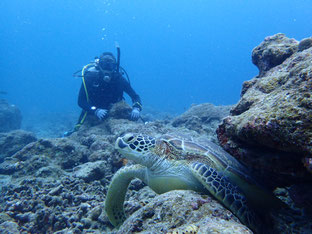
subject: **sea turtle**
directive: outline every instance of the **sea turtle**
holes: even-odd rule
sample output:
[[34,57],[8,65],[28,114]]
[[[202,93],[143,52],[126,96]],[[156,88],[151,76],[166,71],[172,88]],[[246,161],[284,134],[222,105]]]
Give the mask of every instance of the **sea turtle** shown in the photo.
[[242,222],[253,230],[257,230],[261,222],[259,216],[254,210],[257,205],[264,209],[271,206],[274,202],[267,202],[274,200],[273,195],[259,187],[255,181],[249,175],[249,171],[234,158],[217,145],[211,142],[206,142],[204,146],[194,142],[171,136],[164,136],[157,138],[141,134],[127,133],[121,136],[116,140],[115,147],[121,154],[127,158],[136,162],[136,165],[128,166],[124,167],[117,171],[113,177],[108,190],[105,203],[105,209],[109,219],[114,226],[118,227],[123,223],[126,218],[124,212],[123,205],[127,188],[132,179],[138,178],[145,182],[152,190],[159,194],[178,189],[187,189],[211,194],[236,215]]

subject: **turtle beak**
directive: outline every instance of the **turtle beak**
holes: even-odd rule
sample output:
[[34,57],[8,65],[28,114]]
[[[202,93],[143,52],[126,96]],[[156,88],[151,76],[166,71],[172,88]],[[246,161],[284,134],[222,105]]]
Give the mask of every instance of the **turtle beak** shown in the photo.
[[123,139],[120,137],[118,137],[115,144],[115,149],[122,149],[127,147],[128,145],[124,143]]

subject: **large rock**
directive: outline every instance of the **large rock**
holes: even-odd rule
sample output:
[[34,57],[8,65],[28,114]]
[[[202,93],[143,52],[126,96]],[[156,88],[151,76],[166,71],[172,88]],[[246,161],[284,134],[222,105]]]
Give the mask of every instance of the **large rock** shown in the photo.
[[[218,130],[218,137],[221,144],[226,150],[260,174],[266,177],[272,186],[278,186],[287,185],[298,182],[311,181],[312,177],[307,171],[311,166],[312,162],[311,158],[312,150],[312,94],[311,90],[312,86],[312,47],[306,46],[301,46],[303,49],[296,53],[298,43],[291,39],[287,39],[284,35],[278,34],[265,40],[260,46],[268,48],[269,52],[281,50],[285,52],[278,61],[265,68],[260,68],[261,78],[256,77],[249,81],[244,82],[240,100],[236,106],[231,110],[231,115],[224,119]],[[257,64],[268,64],[268,58],[264,56],[258,56]],[[259,52],[259,46],[253,51],[253,55]]]
[[84,180],[84,181],[89,182],[102,179],[105,175],[106,163],[105,161],[97,161],[95,162],[90,162],[80,165],[75,168],[74,167],[74,172],[73,174],[74,176]]
[[132,108],[124,101],[120,101],[122,102],[115,103],[111,108],[109,111],[109,116],[116,119],[130,119]]
[[264,76],[265,73],[272,68],[282,63],[289,57],[298,50],[298,43],[296,40],[287,38],[284,34],[280,33],[273,36],[266,37],[264,41],[252,51],[252,61],[259,69],[259,77]]
[[12,130],[19,129],[21,126],[22,116],[20,110],[14,105],[10,105],[6,100],[2,99],[0,99],[0,132],[7,132]]
[[30,132],[28,132],[21,130],[15,130],[8,133],[0,133],[0,163],[3,159],[3,158],[11,156],[18,151],[28,144],[37,140],[34,134]]
[[[88,151],[87,147],[79,144],[76,142],[66,138],[58,139],[59,138],[54,139],[41,139],[35,142],[30,143],[21,150],[14,154],[12,158],[24,163],[26,169],[30,166],[34,167],[36,164],[28,165],[31,160],[38,157],[38,159],[47,157],[47,159],[42,161],[52,160],[50,161],[54,164],[59,166],[63,169],[71,169],[80,164],[87,162],[90,151]],[[42,165],[38,165],[37,164],[38,168],[32,168],[35,170],[39,169]],[[28,172],[31,173],[31,171]]]
[[0,224],[0,229],[2,234],[18,234],[21,232],[18,229],[18,224],[14,222],[8,221],[6,221]]
[[130,216],[122,225],[116,233],[137,233],[135,232],[162,233],[252,233],[246,226],[242,225],[238,219],[234,215],[213,199],[207,196],[202,196],[193,191],[180,191],[176,190],[157,196],[146,205]]

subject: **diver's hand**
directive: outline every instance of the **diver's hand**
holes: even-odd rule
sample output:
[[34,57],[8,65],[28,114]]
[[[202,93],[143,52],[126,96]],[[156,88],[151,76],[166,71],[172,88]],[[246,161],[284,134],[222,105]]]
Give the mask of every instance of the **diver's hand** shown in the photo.
[[140,110],[138,108],[134,107],[131,113],[131,119],[135,121],[139,119],[140,115]]
[[95,112],[95,115],[101,120],[103,120],[107,114],[108,112],[108,110],[104,109],[99,109],[101,108],[97,109]]

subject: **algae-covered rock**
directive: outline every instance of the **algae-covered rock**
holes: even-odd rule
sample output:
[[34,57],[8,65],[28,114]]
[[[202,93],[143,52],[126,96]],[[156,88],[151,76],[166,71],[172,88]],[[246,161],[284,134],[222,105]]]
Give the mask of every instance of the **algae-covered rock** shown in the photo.
[[12,156],[21,161],[25,161],[30,159],[36,155],[41,155],[41,157],[46,157],[53,162],[58,165],[63,169],[69,169],[74,167],[82,163],[87,162],[87,158],[90,153],[85,146],[81,145],[76,142],[66,138],[57,138],[53,139],[41,139],[35,142],[33,142],[27,145],[21,150]]
[[109,112],[109,116],[116,119],[130,119],[130,117],[132,109],[124,100],[113,105]]
[[0,227],[1,233],[6,234],[20,234],[20,231],[18,229],[18,224],[14,222],[10,221],[6,221],[2,223],[1,222]]
[[0,163],[3,159],[3,158],[11,156],[18,151],[28,144],[37,140],[34,134],[30,132],[28,132],[21,130],[14,130],[7,133],[0,133]]
[[304,163],[310,160],[305,160],[312,152],[312,88],[312,47],[299,52],[298,53],[296,48],[298,44],[295,40],[286,38],[285,35],[277,34],[264,41],[260,46],[255,48],[253,52],[253,56],[267,50],[262,48],[271,48],[271,52],[285,51],[277,58],[281,58],[275,63],[268,62],[268,57],[257,56],[257,64],[272,64],[266,67],[260,67],[261,77],[256,77],[251,80],[244,83],[241,98],[231,111],[231,115],[224,119],[222,124],[218,127],[218,139],[223,147],[262,176],[266,177],[268,182],[274,187],[300,182],[307,180],[311,182],[312,178],[304,167]]
[[302,40],[301,40],[298,46],[298,51],[302,51],[308,49],[312,47],[312,38],[306,38]]
[[265,39],[260,45],[253,49],[252,56],[252,61],[259,69],[259,77],[264,76],[265,73],[272,68],[284,62],[290,56],[297,51],[298,47],[298,43],[296,40],[287,38],[284,34],[280,33],[275,35],[267,37]]
[[105,175],[106,163],[105,161],[97,161],[95,162],[90,162],[80,165],[75,168],[74,167],[74,172],[73,174],[74,176],[82,179],[87,182],[98,180],[102,179]]
[[193,233],[209,233],[210,230],[219,233],[252,233],[248,228],[241,224],[235,216],[216,201],[209,197],[200,195],[193,191],[180,191],[176,190],[157,196],[146,205],[131,215],[123,224],[116,233],[132,233],[136,232],[149,233],[187,233],[187,231],[193,231]]

